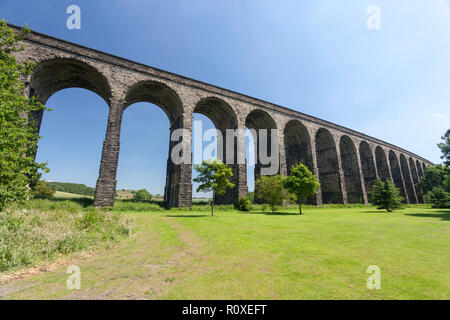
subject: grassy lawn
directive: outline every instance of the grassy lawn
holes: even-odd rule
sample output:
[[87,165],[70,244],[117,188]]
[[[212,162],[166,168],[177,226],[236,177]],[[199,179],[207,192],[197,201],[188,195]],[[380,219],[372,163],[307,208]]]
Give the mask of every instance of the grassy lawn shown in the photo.
[[[125,213],[136,218],[138,230],[134,236],[107,250],[70,262],[81,267],[81,289],[72,291],[66,289],[66,265],[55,270],[13,281],[0,283],[0,297],[8,299],[53,299],[57,298],[82,299],[211,299],[450,299],[450,211],[418,207],[408,208],[389,214],[367,206],[365,208],[306,208],[302,216],[297,215],[297,208],[287,209],[276,215],[261,212],[241,213],[233,210],[215,212],[216,217],[210,217],[207,211],[169,211],[154,213]],[[369,275],[365,272],[370,264],[381,268],[381,290],[367,290],[366,282]]]

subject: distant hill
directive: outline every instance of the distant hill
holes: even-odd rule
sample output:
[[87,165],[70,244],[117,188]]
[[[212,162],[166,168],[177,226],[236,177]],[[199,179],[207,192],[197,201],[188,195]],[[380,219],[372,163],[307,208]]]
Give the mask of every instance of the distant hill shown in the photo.
[[91,187],[89,187],[83,184],[68,183],[58,182],[52,182],[46,182],[46,184],[52,189],[56,191],[59,191],[74,194],[90,196],[94,196],[95,189]]

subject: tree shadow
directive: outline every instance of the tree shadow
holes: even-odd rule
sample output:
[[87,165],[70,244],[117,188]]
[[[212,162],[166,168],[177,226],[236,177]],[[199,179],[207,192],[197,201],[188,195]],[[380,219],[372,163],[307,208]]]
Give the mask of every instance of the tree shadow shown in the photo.
[[271,215],[277,215],[281,216],[286,215],[296,215],[300,216],[300,214],[299,213],[285,212],[274,212],[274,213],[270,211],[271,212],[256,211],[252,211],[254,212],[239,212],[242,214],[254,214]]
[[165,217],[182,218],[195,218],[208,217],[211,215],[209,214],[201,214],[185,215],[187,214],[179,215],[174,214],[170,215],[164,215]]
[[93,199],[91,198],[85,198],[81,197],[79,198],[75,197],[73,198],[53,198],[49,199],[49,201],[54,202],[64,202],[68,201],[77,203],[81,205],[81,206],[85,208],[93,205]]
[[443,221],[450,221],[450,210],[443,210],[441,211],[434,211],[434,213],[430,213],[406,214],[404,215],[417,217],[432,218],[439,218]]

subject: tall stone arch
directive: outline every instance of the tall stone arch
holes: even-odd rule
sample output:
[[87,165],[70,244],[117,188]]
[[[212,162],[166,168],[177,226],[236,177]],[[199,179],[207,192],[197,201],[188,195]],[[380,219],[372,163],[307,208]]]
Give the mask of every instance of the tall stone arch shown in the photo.
[[387,156],[383,148],[379,146],[377,146],[375,150],[375,154],[378,173],[379,179],[382,180],[391,179],[391,175]]
[[419,177],[419,178],[423,176],[423,173],[424,175],[423,169],[419,161],[420,160],[416,160],[416,165]]
[[361,178],[360,174],[358,157],[356,148],[352,140],[349,136],[345,135],[341,137],[339,145],[341,157],[342,164],[342,168],[344,175],[346,191],[347,195],[348,203],[364,203],[364,195],[361,183]]
[[410,171],[409,167],[408,162],[404,154],[400,154],[400,163],[403,179],[405,185],[405,189],[408,195],[409,204],[410,203],[418,203],[417,198]]
[[423,196],[420,188],[418,185],[419,181],[419,177],[418,174],[414,160],[410,157],[409,158],[409,165],[411,173],[412,181],[413,185],[414,185],[417,197],[418,203],[424,203]]
[[[223,100],[217,97],[206,97],[199,100],[195,106],[193,112],[202,114],[208,117],[213,123],[221,138],[217,140],[218,156],[221,160],[232,168],[233,174],[231,180],[235,187],[227,190],[226,194],[222,195],[215,195],[215,201],[220,204],[233,204],[240,198],[247,195],[246,174],[246,167],[245,163],[238,163],[238,156],[239,152],[246,152],[242,145],[245,147],[243,132],[237,131],[239,123],[236,113],[232,106]],[[231,135],[232,131],[236,134]]]
[[[298,120],[291,120],[285,125],[284,132],[284,150],[285,154],[287,175],[289,175],[292,168],[300,163],[304,164],[310,171],[314,173],[314,167],[311,143],[311,138],[307,128]],[[316,203],[315,196],[312,196],[307,199],[307,203],[314,204]]]
[[391,171],[392,178],[395,185],[400,191],[402,197],[404,197],[406,203],[409,203],[408,195],[405,191],[405,186],[400,165],[400,163],[397,156],[394,152],[394,151],[390,150],[389,153],[389,159]]
[[[171,156],[174,147],[181,142],[179,139],[175,140],[174,131],[178,129],[185,129],[190,130],[190,124],[189,119],[185,114],[183,104],[177,92],[166,84],[158,81],[150,80],[143,80],[131,85],[126,92],[124,104],[124,112],[134,104],[140,102],[146,102],[151,103],[161,108],[166,114],[169,120],[170,128],[169,146],[166,170],[166,184],[164,190],[164,200],[167,205],[180,207],[185,206],[190,206],[192,199],[191,166],[190,160],[188,163],[174,162]],[[188,141],[189,145],[187,148],[190,153],[190,141]]]
[[375,165],[374,156],[369,144],[365,141],[361,141],[359,148],[360,157],[361,163],[361,168],[366,191],[369,195],[374,182],[377,178],[377,174]]
[[[269,156],[274,152],[278,152],[280,150],[276,149],[272,150],[272,144],[271,142],[273,138],[275,142],[278,140],[277,124],[271,115],[267,112],[261,109],[255,109],[247,115],[245,122],[246,127],[250,130],[253,136],[255,143],[255,149],[257,152],[255,156],[255,182],[261,174],[262,168],[266,168],[270,166],[270,164],[265,164],[262,160],[260,156],[260,150],[266,149]],[[265,131],[267,135],[267,140],[263,146],[262,138]],[[274,132],[277,136],[272,138]]]
[[319,174],[319,181],[321,185],[322,202],[325,204],[330,203],[344,203],[343,197],[341,181],[338,162],[338,158],[335,141],[330,132],[327,129],[321,128],[316,132],[315,140],[317,159],[317,163]]

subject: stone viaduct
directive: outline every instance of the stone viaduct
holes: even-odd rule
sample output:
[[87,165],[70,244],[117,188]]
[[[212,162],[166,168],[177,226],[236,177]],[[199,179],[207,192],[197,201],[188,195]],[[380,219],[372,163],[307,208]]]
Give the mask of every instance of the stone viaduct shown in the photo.
[[[62,89],[73,87],[88,89],[100,95],[109,106],[109,114],[94,202],[96,206],[112,206],[114,202],[122,117],[124,110],[136,102],[150,102],[160,107],[168,116],[171,132],[178,128],[187,129],[181,139],[190,148],[192,137],[192,123],[193,113],[200,113],[210,118],[217,130],[234,129],[277,129],[280,159],[279,174],[288,175],[291,166],[300,162],[306,165],[319,179],[322,188],[309,201],[318,205],[325,203],[368,203],[368,194],[375,179],[391,179],[400,190],[407,203],[424,203],[421,191],[415,186],[425,167],[433,164],[425,159],[401,148],[347,128],[280,106],[235,92],[158,69],[32,31],[24,38],[25,50],[16,54],[19,61],[29,60],[35,63],[32,75],[24,79],[26,96],[37,96],[44,105],[51,95]],[[169,206],[191,206],[192,197],[192,164],[174,164],[170,159],[170,154],[175,142],[169,142],[165,194],[165,200]],[[245,164],[231,165],[234,173],[233,179],[236,187],[219,200],[223,203],[231,203],[240,197],[247,195],[247,173]],[[255,177],[259,175],[262,166],[257,158],[255,166]],[[34,115],[39,129],[43,113]],[[9,25],[18,32],[21,28]]]

